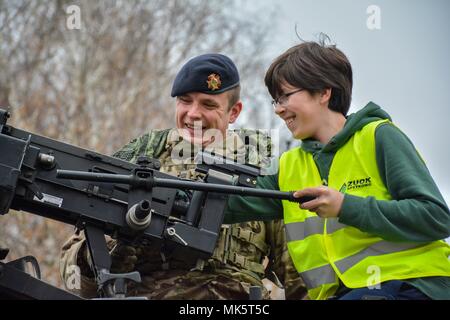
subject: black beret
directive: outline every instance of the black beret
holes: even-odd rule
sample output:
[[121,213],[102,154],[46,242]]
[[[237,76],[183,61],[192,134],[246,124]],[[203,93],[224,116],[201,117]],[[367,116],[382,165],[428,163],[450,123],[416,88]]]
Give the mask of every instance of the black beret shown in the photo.
[[200,92],[208,94],[218,94],[231,89],[239,85],[239,74],[235,65],[231,59],[224,55],[220,54],[204,54],[190,59],[181,69],[178,73],[173,83],[171,94],[172,97],[180,96],[190,92]]

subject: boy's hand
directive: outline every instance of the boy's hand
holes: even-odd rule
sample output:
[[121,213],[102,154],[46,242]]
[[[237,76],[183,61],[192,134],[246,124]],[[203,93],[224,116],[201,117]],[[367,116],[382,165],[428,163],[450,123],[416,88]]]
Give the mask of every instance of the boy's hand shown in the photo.
[[298,198],[304,196],[312,196],[316,198],[312,200],[301,204],[298,206],[302,209],[307,210],[314,212],[318,215],[323,218],[333,218],[338,217],[341,209],[344,198],[344,194],[334,189],[324,186],[312,188],[307,188],[295,192],[294,197]]

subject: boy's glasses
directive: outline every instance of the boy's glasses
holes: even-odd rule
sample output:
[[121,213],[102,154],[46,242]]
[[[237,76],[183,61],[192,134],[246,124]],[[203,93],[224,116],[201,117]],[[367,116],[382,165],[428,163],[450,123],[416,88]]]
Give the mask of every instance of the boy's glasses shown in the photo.
[[289,97],[294,94],[304,90],[305,89],[300,89],[287,93],[286,93],[273,100],[272,101],[272,105],[274,109],[278,106],[285,107],[287,104],[289,100]]

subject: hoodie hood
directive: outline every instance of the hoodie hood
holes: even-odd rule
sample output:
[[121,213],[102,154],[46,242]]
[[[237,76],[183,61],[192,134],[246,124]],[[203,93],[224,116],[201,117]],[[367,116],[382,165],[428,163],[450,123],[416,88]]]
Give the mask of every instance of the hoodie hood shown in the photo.
[[308,152],[314,153],[320,149],[324,152],[331,152],[335,151],[348,141],[349,138],[356,132],[362,128],[367,124],[375,121],[387,119],[392,120],[388,113],[383,110],[376,104],[370,101],[366,106],[359,111],[348,116],[343,129],[338,133],[325,145],[317,141],[311,139],[307,139],[302,142],[302,149]]

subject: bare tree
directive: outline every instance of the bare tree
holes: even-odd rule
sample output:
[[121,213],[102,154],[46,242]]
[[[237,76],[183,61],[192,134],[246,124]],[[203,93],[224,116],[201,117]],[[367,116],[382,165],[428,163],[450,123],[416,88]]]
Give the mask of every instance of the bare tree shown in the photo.
[[[170,96],[171,83],[179,67],[191,56],[208,52],[222,52],[235,60],[240,70],[247,105],[260,106],[264,91],[262,80],[267,59],[264,53],[269,37],[269,12],[243,8],[243,1],[196,0],[76,1],[51,0],[31,1],[0,1],[0,107],[10,107],[13,114],[12,124],[18,127],[100,152],[110,154],[128,141],[151,128],[157,129],[173,126],[173,102]],[[9,259],[32,252],[49,268],[50,281],[59,285],[58,268],[59,249],[70,232],[69,227],[33,216],[14,213],[1,218],[0,235],[14,251]],[[69,14],[65,11],[70,4],[80,7],[81,29],[70,30],[66,24]],[[248,126],[257,127],[263,123],[262,112],[247,118],[255,121]]]

